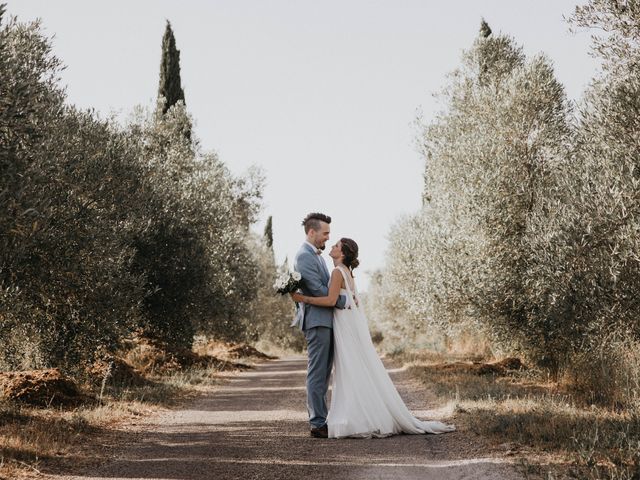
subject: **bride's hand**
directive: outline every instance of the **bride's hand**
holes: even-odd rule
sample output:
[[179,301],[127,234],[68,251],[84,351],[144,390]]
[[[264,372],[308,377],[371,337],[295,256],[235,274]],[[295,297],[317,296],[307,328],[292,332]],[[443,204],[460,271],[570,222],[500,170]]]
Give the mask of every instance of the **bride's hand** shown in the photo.
[[304,297],[298,293],[296,291],[295,293],[291,293],[291,296],[294,302],[300,302],[304,303]]

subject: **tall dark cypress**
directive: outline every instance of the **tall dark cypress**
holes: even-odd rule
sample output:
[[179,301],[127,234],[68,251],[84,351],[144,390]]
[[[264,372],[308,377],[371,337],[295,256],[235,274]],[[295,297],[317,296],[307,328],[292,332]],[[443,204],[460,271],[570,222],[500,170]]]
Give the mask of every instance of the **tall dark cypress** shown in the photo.
[[166,113],[168,109],[174,105],[180,100],[185,101],[184,92],[181,86],[180,67],[179,61],[180,53],[176,46],[175,38],[168,19],[162,43],[162,55],[160,69],[160,78],[158,95],[165,97],[162,113]]
[[267,247],[272,248],[273,246],[273,239],[272,220],[272,216],[269,216],[264,230],[264,237]]
[[492,34],[492,31],[488,24],[483,17],[481,21],[480,33],[482,37],[487,38]]

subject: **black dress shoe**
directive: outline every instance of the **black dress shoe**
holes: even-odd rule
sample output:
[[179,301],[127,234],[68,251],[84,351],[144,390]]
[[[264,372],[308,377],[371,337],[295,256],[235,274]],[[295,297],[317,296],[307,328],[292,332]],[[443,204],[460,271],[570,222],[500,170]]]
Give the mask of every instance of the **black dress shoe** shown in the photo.
[[312,437],[319,438],[328,438],[328,428],[326,424],[321,427],[317,427],[311,428],[310,433]]

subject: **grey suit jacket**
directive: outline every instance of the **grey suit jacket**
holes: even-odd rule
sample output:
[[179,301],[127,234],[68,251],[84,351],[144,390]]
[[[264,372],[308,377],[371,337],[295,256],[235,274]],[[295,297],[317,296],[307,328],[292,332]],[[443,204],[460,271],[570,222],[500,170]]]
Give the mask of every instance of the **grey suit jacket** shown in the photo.
[[[301,290],[305,296],[323,297],[328,295],[328,285],[330,278],[329,272],[323,259],[314,251],[310,245],[305,242],[296,255],[294,262],[294,270],[300,273],[302,277],[301,284]],[[304,330],[320,326],[325,327],[332,328],[333,324],[333,307],[323,307],[306,304],[303,304],[298,311],[297,322],[299,327]],[[347,298],[343,295],[339,295],[335,308],[344,308]]]

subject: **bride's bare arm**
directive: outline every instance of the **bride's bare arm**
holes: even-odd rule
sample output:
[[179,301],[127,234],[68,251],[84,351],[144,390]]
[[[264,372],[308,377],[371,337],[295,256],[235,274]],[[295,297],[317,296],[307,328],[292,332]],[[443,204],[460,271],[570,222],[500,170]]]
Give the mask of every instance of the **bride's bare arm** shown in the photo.
[[331,307],[336,306],[341,287],[342,287],[343,279],[342,275],[338,269],[334,269],[331,276],[328,295],[323,297],[315,297],[302,295],[296,293],[292,295],[293,301],[300,302],[318,306]]

